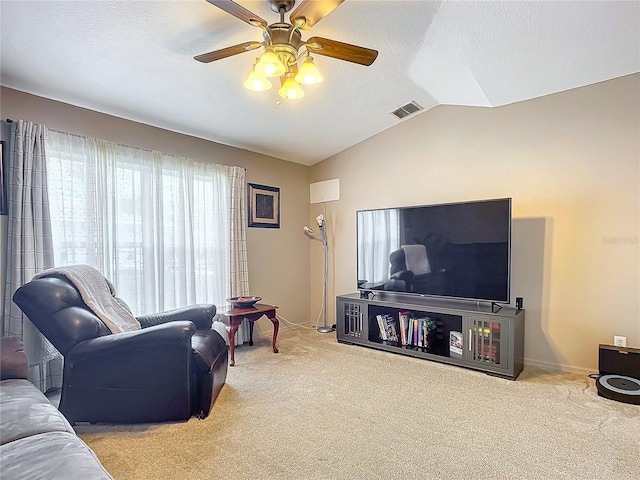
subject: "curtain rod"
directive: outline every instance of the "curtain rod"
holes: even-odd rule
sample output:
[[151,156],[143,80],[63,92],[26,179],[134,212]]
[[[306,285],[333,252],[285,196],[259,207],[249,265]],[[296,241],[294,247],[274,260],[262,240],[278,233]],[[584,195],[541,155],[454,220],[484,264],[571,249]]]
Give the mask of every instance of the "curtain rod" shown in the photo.
[[[153,150],[147,149],[125,145],[117,144],[119,145],[131,148],[134,148],[151,152],[155,151]],[[83,137],[83,136],[66,132],[58,131],[59,130],[50,129],[52,130],[61,133],[79,137]],[[6,120],[7,123],[11,123],[15,122],[12,119],[8,118]],[[169,154],[165,154],[174,157],[180,157],[180,156]],[[246,172],[247,168],[245,167],[240,167],[243,168]],[[184,158],[188,158],[186,157],[181,157]],[[165,152],[161,152],[159,153],[163,153]],[[208,162],[204,162],[202,163],[206,163]],[[118,142],[113,142],[116,143]]]

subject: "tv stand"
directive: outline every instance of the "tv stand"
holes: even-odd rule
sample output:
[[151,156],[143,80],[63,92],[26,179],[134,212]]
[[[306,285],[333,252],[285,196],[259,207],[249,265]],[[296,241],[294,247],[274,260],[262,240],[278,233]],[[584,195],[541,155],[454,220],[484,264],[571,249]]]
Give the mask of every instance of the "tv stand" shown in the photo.
[[[338,296],[336,300],[336,329],[338,342],[358,345],[477,370],[513,380],[517,378],[523,368],[525,311],[501,306],[451,300],[408,296],[373,290],[373,298],[367,290],[367,297],[357,293]],[[386,331],[395,330],[396,337],[382,338],[380,321]]]

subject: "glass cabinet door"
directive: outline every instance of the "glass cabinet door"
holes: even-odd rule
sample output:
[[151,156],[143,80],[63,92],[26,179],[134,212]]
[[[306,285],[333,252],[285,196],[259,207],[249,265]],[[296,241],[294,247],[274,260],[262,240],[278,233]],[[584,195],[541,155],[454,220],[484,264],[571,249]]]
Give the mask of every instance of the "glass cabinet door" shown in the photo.
[[363,331],[364,327],[363,322],[363,316],[365,315],[366,305],[359,302],[348,302],[340,301],[338,305],[338,322],[337,326],[338,334],[338,338],[363,338]]
[[486,366],[494,366],[498,369],[506,369],[508,366],[508,355],[507,344],[509,336],[508,333],[508,323],[504,321],[493,318],[481,317],[469,317],[469,335],[468,356],[467,360],[476,363],[481,363]]

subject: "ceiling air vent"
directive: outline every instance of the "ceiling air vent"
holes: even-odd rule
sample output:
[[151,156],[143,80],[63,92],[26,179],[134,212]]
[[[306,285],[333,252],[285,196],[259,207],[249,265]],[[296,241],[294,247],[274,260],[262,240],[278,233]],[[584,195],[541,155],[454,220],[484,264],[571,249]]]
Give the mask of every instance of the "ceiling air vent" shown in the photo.
[[405,105],[390,113],[399,119],[402,119],[423,109],[419,104],[413,101]]

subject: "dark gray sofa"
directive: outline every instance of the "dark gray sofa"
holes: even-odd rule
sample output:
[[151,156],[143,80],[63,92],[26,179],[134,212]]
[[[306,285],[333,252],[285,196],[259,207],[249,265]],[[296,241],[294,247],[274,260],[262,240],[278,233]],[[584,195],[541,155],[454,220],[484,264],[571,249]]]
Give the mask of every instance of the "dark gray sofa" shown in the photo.
[[0,347],[1,358],[0,363],[1,378],[0,383],[0,478],[7,480],[27,479],[32,480],[81,479],[86,480],[114,479],[104,468],[94,453],[76,434],[68,421],[33,384],[26,380],[27,360],[20,341],[12,337],[2,337]]

